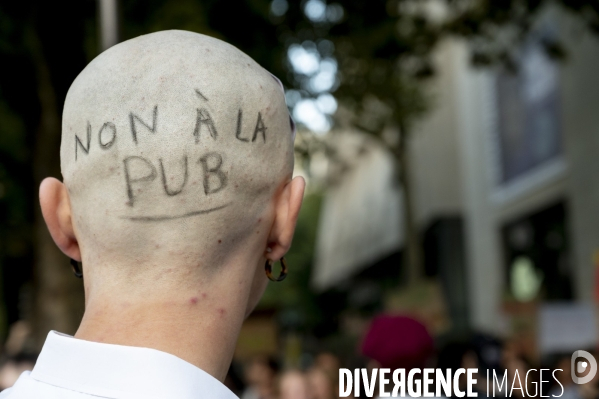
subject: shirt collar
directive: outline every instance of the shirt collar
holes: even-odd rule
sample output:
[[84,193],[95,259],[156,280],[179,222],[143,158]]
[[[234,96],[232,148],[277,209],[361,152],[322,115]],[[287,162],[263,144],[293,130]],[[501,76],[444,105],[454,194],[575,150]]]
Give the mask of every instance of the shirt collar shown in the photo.
[[234,394],[219,381],[199,368],[173,355],[153,349],[100,343],[82,340],[58,332],[50,331],[31,376],[35,380],[67,389],[107,398],[173,398],[182,399],[203,397],[218,399],[237,398]]

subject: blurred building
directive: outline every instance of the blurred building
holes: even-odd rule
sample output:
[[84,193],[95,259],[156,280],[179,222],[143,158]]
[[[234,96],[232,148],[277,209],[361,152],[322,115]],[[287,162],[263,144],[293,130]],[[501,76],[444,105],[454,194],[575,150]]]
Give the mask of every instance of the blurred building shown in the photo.
[[[500,70],[476,69],[470,65],[468,49],[464,43],[453,41],[443,42],[436,55],[438,74],[434,82],[435,108],[418,127],[410,148],[417,220],[422,233],[426,259],[426,273],[440,282],[448,314],[454,326],[506,334],[520,334],[524,341],[534,339],[537,328],[536,318],[545,303],[591,303],[597,290],[595,275],[599,252],[599,90],[596,68],[599,63],[599,41],[565,16],[548,11],[538,23],[531,36],[518,51],[519,68],[515,74]],[[313,283],[315,287],[324,291],[345,289],[350,297],[378,278],[389,278],[394,275],[402,242],[401,232],[394,229],[390,220],[401,222],[399,216],[386,210],[401,199],[401,192],[389,186],[389,157],[371,155],[383,150],[363,139],[362,156],[354,156],[353,169],[332,186],[324,201]],[[543,47],[544,39],[556,36],[567,46],[569,56],[562,64],[549,59]],[[372,216],[381,228],[377,235],[366,220]]]

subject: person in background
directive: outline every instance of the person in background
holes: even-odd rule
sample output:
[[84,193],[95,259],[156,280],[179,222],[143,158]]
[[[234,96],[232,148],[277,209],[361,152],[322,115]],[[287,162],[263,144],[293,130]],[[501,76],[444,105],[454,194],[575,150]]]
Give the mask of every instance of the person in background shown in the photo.
[[298,370],[288,370],[283,373],[279,379],[278,390],[279,395],[277,399],[315,399],[314,392],[312,388],[309,384],[305,374]]
[[[379,368],[389,368],[392,372],[396,369],[404,368],[407,374],[413,368],[424,368],[434,352],[434,344],[431,336],[424,325],[411,317],[381,315],[373,319],[361,345],[361,353],[370,359],[368,369]],[[377,387],[374,392],[379,392]]]
[[326,369],[321,366],[316,366],[308,369],[307,376],[311,393],[312,395],[312,399],[334,399],[338,398],[338,379],[339,367],[334,371],[330,369]]
[[20,320],[15,322],[10,326],[7,338],[5,342],[3,350],[4,354],[11,356],[26,352],[31,352],[32,343],[31,334],[31,328],[29,323],[24,320]]
[[252,358],[245,368],[244,376],[247,386],[240,399],[271,399],[276,397],[276,379],[280,369],[278,362],[272,357],[263,355]]
[[38,356],[34,354],[21,353],[16,355],[12,355],[7,358],[0,367],[0,392],[11,387],[12,387],[22,373],[33,369]]
[[11,325],[3,349],[2,357],[0,361],[0,391],[12,387],[22,373],[26,371],[31,371],[35,364],[38,354],[32,350],[31,329],[29,323],[23,320],[19,320]]
[[338,371],[341,366],[341,362],[337,356],[330,352],[321,352],[315,357],[314,362],[314,366],[319,368],[329,373],[334,375],[338,374]]

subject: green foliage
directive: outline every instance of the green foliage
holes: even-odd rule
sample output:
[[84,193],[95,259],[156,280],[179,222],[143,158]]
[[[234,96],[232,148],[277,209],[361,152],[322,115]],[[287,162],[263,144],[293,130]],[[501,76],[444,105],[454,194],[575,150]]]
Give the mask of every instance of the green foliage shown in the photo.
[[[334,40],[340,73],[340,87],[336,94],[355,114],[354,124],[361,129],[378,135],[390,121],[401,121],[406,124],[421,116],[428,108],[422,80],[432,75],[430,55],[438,40],[438,28],[418,14],[400,13],[399,4],[385,1],[366,2],[356,1],[344,2],[347,16],[344,21],[332,28],[329,37]],[[390,112],[382,113],[380,118],[365,125],[363,121],[369,121],[374,111],[372,104],[374,100],[382,103]]]
[[[353,125],[363,131],[379,136],[386,126],[400,127],[400,134],[407,135],[413,123],[421,118],[431,107],[432,97],[425,82],[436,73],[431,57],[438,44],[449,37],[466,39],[469,46],[472,63],[479,66],[502,65],[513,70],[517,68],[516,55],[518,44],[527,38],[540,14],[551,5],[568,10],[592,31],[599,34],[599,1],[567,0],[552,1],[548,0],[434,0],[348,0],[343,2],[344,16],[340,21],[309,21],[306,17],[298,21],[295,13],[285,23],[292,33],[286,37],[286,43],[318,43],[323,40],[331,40],[335,46],[334,56],[339,65],[339,84],[334,95],[349,112]],[[568,53],[556,37],[543,38],[543,44],[548,54],[554,58],[563,59]],[[309,94],[305,77],[296,74],[289,83]]]

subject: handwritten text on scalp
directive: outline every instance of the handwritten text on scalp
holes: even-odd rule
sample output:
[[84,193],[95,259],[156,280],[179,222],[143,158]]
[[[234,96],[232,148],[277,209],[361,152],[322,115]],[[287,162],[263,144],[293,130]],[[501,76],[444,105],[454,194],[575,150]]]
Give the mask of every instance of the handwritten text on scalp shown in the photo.
[[[162,159],[158,159],[158,168],[147,158],[140,156],[128,156],[123,159],[123,164],[126,187],[127,203],[132,208],[136,202],[134,186],[156,180],[160,170],[160,178],[164,192],[168,196],[175,196],[181,193],[189,180],[189,169],[197,165],[201,167],[203,187],[206,195],[217,193],[227,186],[227,173],[223,171],[223,156],[216,152],[209,152],[194,160],[188,160],[188,156],[184,155],[181,159],[182,177],[177,185],[170,185],[167,181],[167,173]],[[190,136],[193,136],[196,144],[200,142],[204,136],[216,141],[219,133],[215,122],[207,108],[199,106],[196,110],[196,116],[194,125],[190,127]],[[129,113],[129,127],[132,140],[137,146],[140,132],[146,131],[152,134],[159,134],[159,109],[157,105],[152,108],[151,123],[133,112]],[[235,138],[241,142],[256,142],[260,135],[262,143],[266,143],[266,136],[267,128],[259,111],[253,132],[242,132],[243,111],[239,109],[236,123]],[[97,138],[99,146],[102,150],[109,150],[115,143],[118,137],[116,125],[111,122],[106,122],[99,128]],[[86,136],[82,139],[75,133],[75,160],[77,161],[81,153],[88,155],[94,146],[92,138],[92,124],[88,122],[86,128]],[[202,100],[207,102],[208,98],[195,88],[196,95]],[[131,168],[137,163],[136,174]]]
[[[128,205],[133,207],[135,203],[134,185],[138,183],[155,181],[157,174],[157,170],[153,163],[146,158],[139,156],[130,156],[123,159],[128,200]],[[200,157],[196,162],[202,166],[204,192],[207,195],[218,192],[225,188],[227,184],[227,174],[221,170],[223,160],[221,155],[215,152],[209,152]],[[185,154],[182,159],[183,176],[182,181],[177,187],[169,187],[167,180],[167,176],[162,158],[158,160],[160,167],[162,185],[165,192],[168,196],[174,196],[180,194],[187,183],[189,174],[188,165],[188,158]],[[136,170],[145,169],[145,172],[134,175],[132,172],[134,162],[138,164]]]
[[[202,131],[207,130],[211,138],[216,140],[218,136],[215,122],[206,108],[197,108],[197,115],[194,127],[191,131],[196,143],[199,143]],[[150,133],[157,133],[158,106],[154,106],[151,125],[135,114],[131,112],[129,115],[131,135],[134,143],[138,144],[138,124],[146,128]],[[100,148],[107,150],[111,148],[117,139],[117,130],[115,124],[111,122],[105,122],[99,130],[98,135],[98,140]],[[79,148],[85,154],[89,154],[92,144],[92,127],[90,122],[87,122],[86,138],[83,140],[75,133],[75,160],[77,160],[79,155]],[[266,134],[267,128],[260,112],[258,112],[255,128],[251,137],[251,142],[255,142],[260,134],[264,144],[266,141]],[[235,136],[240,142],[250,142],[250,137],[242,137],[242,131],[241,127],[243,118],[243,113],[241,109],[238,112]]]

